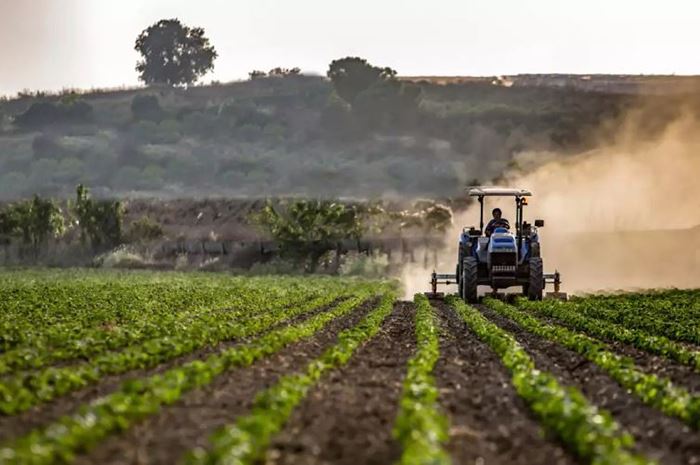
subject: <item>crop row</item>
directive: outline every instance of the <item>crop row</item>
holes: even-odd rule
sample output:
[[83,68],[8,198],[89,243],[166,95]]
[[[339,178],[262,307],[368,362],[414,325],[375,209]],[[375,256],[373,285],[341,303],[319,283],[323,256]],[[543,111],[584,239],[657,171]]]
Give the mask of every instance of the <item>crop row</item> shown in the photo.
[[416,294],[414,301],[416,305],[416,328],[417,346],[416,353],[409,361],[400,404],[399,412],[393,432],[402,446],[402,454],[400,462],[403,465],[418,464],[450,464],[450,458],[443,446],[448,441],[448,419],[438,410],[438,392],[432,373],[439,356],[439,338],[434,311],[428,299],[423,294]]
[[[0,374],[29,369],[37,369],[59,361],[63,362],[76,359],[92,360],[109,351],[139,344],[152,345],[152,340],[160,338],[170,338],[174,340],[190,337],[207,338],[207,333],[213,333],[210,329],[219,326],[231,325],[235,320],[264,305],[267,311],[277,310],[286,306],[295,305],[315,297],[303,291],[290,295],[285,299],[271,299],[262,297],[240,289],[237,297],[217,303],[217,306],[226,308],[210,308],[199,306],[168,314],[143,312],[146,316],[139,321],[131,324],[108,328],[90,328],[77,335],[60,326],[53,330],[50,338],[46,338],[31,346],[19,347],[0,354]],[[325,302],[325,297],[336,297],[337,293],[328,293],[321,296],[320,301]]]
[[184,279],[155,280],[151,276],[142,278],[139,274],[126,277],[113,273],[98,273],[92,279],[78,280],[67,278],[63,280],[41,279],[26,281],[21,274],[16,280],[3,279],[0,288],[0,324],[3,351],[22,345],[47,345],[55,334],[61,342],[63,334],[70,333],[77,337],[87,328],[97,329],[107,326],[128,326],[156,316],[165,318],[184,309],[195,307],[215,308],[235,299],[240,292],[254,293],[255,289],[240,279],[233,278],[227,282],[218,277],[188,281]]
[[527,404],[546,430],[560,438],[575,454],[589,463],[600,465],[649,464],[653,462],[632,452],[634,441],[632,437],[621,429],[608,412],[600,409],[589,403],[582,393],[576,389],[562,387],[553,375],[537,369],[532,359],[511,335],[487,319],[475,309],[466,305],[458,299],[453,298],[448,301],[467,324],[499,357],[512,376],[512,383],[517,393]]
[[304,372],[282,377],[276,384],[257,395],[251,413],[238,419],[235,424],[220,429],[211,436],[208,449],[197,449],[188,454],[186,461],[187,465],[202,465],[247,464],[255,463],[262,458],[273,435],[281,429],[295,408],[324,374],[347,363],[354,352],[359,346],[377,333],[382,323],[392,310],[394,298],[394,294],[386,294],[377,307],[356,326],[340,333],[336,344],[328,349],[318,358],[310,362]]
[[692,349],[667,337],[650,334],[638,329],[628,328],[623,325],[604,320],[598,320],[587,316],[578,310],[578,305],[554,300],[539,302],[531,302],[524,299],[518,299],[518,307],[531,311],[543,316],[556,319],[568,326],[597,338],[629,344],[647,352],[667,357],[683,364],[689,365],[700,372],[700,351]]
[[214,315],[209,324],[195,328],[195,331],[184,331],[174,335],[149,340],[142,344],[128,347],[122,351],[108,352],[84,363],[57,367],[49,367],[37,371],[25,372],[0,380],[0,413],[13,414],[27,410],[32,407],[98,381],[104,376],[118,374],[134,369],[151,367],[163,362],[215,343],[222,341],[248,337],[261,332],[276,324],[333,301],[337,295],[329,294],[318,298],[309,300],[299,305],[280,309],[267,310],[265,303],[259,303],[260,307],[249,307],[247,315],[237,319],[217,321]]
[[578,311],[587,316],[595,319],[608,321],[628,327],[641,330],[650,334],[661,335],[674,340],[700,344],[700,291],[694,290],[674,290],[665,292],[643,293],[632,293],[608,296],[592,296],[574,299]]
[[684,388],[674,385],[669,379],[641,371],[631,359],[619,355],[609,350],[607,345],[586,335],[572,331],[561,326],[549,324],[523,311],[493,299],[487,299],[487,305],[500,314],[514,321],[529,332],[559,344],[578,353],[604,370],[609,376],[638,397],[644,403],[660,410],[665,414],[676,417],[696,429],[700,428],[700,397],[692,395]]
[[26,282],[20,278],[7,284],[1,279],[0,293],[6,300],[1,300],[0,327],[0,374],[22,369],[36,368],[58,361],[98,354],[150,339],[171,334],[184,326],[209,323],[198,321],[214,312],[220,312],[220,317],[227,317],[229,309],[257,308],[263,305],[279,308],[329,293],[345,291],[347,286],[327,279],[255,278],[245,281],[240,279],[217,276],[209,278],[193,277],[190,282],[173,276],[151,283],[154,277],[137,275],[124,278],[119,275],[96,273],[99,277],[77,282],[67,278],[63,281],[41,280]]
[[203,360],[196,360],[147,378],[125,382],[118,390],[83,407],[73,415],[64,417],[43,429],[37,430],[0,448],[0,462],[7,464],[24,464],[33,465],[72,462],[75,452],[86,449],[111,434],[126,429],[135,422],[158,411],[163,405],[172,404],[191,389],[209,384],[213,379],[228,370],[249,365],[261,358],[272,354],[290,344],[312,335],[336,318],[347,314],[368,297],[369,293],[365,292],[343,302],[331,310],[319,313],[298,324],[274,330],[247,344],[234,347],[212,355]]

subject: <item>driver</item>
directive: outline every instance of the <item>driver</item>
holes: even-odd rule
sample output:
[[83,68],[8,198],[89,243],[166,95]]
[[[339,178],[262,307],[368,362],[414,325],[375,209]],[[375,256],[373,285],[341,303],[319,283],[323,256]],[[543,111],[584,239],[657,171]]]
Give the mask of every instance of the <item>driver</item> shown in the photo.
[[498,208],[494,208],[492,211],[493,218],[490,220],[485,229],[485,233],[487,237],[490,237],[493,232],[496,228],[501,227],[509,229],[510,227],[508,220],[502,217],[502,211]]

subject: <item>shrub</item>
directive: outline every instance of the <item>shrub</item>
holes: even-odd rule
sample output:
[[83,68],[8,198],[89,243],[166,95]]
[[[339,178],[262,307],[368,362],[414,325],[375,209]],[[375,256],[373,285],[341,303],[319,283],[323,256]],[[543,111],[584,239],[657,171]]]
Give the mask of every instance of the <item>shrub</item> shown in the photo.
[[120,244],[122,239],[123,208],[120,202],[106,200],[96,201],[90,198],[89,190],[81,184],[76,187],[76,201],[72,208],[74,213],[78,220],[78,225],[81,232],[81,240],[84,244],[88,239],[95,250],[105,247],[111,248]]
[[144,120],[148,121],[159,122],[163,117],[163,110],[156,95],[137,95],[132,99],[131,106],[131,112],[134,119],[138,121]]
[[132,222],[125,235],[125,240],[130,243],[147,242],[159,239],[159,238],[163,237],[164,233],[160,224],[148,217],[145,216]]
[[52,199],[44,199],[36,195],[30,200],[24,201],[7,206],[0,213],[0,232],[3,236],[19,238],[23,244],[31,246],[36,254],[39,250],[40,246],[46,242],[49,237],[59,237],[65,230],[64,220],[61,210]]
[[88,123],[92,121],[93,115],[93,109],[91,105],[83,101],[79,100],[67,103],[37,102],[32,104],[26,111],[15,118],[15,125],[23,129],[34,130],[42,128],[51,125],[76,124]]

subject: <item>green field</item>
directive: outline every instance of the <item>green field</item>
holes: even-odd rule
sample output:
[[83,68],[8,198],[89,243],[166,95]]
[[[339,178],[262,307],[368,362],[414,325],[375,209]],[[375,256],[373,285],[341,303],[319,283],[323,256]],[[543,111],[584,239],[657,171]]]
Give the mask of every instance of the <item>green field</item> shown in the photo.
[[695,463],[700,457],[700,290],[682,290],[576,297],[568,302],[516,300],[510,304],[491,299],[470,307],[451,295],[442,303],[417,295],[413,302],[399,302],[396,283],[332,277],[245,277],[212,273],[169,273],[80,270],[0,271],[0,464],[175,463],[204,464],[275,463],[391,463],[414,464],[481,463],[541,463],[549,458],[563,464],[585,463],[602,464]]

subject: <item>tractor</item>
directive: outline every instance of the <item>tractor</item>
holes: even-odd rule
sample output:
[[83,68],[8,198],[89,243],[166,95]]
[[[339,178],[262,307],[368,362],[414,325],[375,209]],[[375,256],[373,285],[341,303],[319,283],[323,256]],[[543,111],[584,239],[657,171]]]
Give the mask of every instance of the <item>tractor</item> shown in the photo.
[[[531,300],[542,300],[546,283],[553,283],[554,293],[548,293],[547,297],[566,299],[566,294],[560,291],[561,280],[559,272],[545,275],[541,255],[538,228],[544,227],[544,220],[536,219],[532,225],[524,220],[524,208],[527,204],[527,198],[532,195],[530,191],[522,189],[491,187],[473,187],[468,190],[468,196],[477,198],[480,206],[479,228],[471,227],[463,229],[460,237],[456,269],[455,275],[432,273],[431,280],[432,292],[425,293],[432,298],[443,296],[437,290],[437,284],[458,284],[458,295],[468,303],[478,303],[477,286],[489,286],[495,296],[498,290],[517,286],[522,290],[522,294]],[[497,221],[489,231],[484,231],[484,198],[493,196],[504,197],[513,197],[515,202],[515,231],[511,230],[507,220]]]

